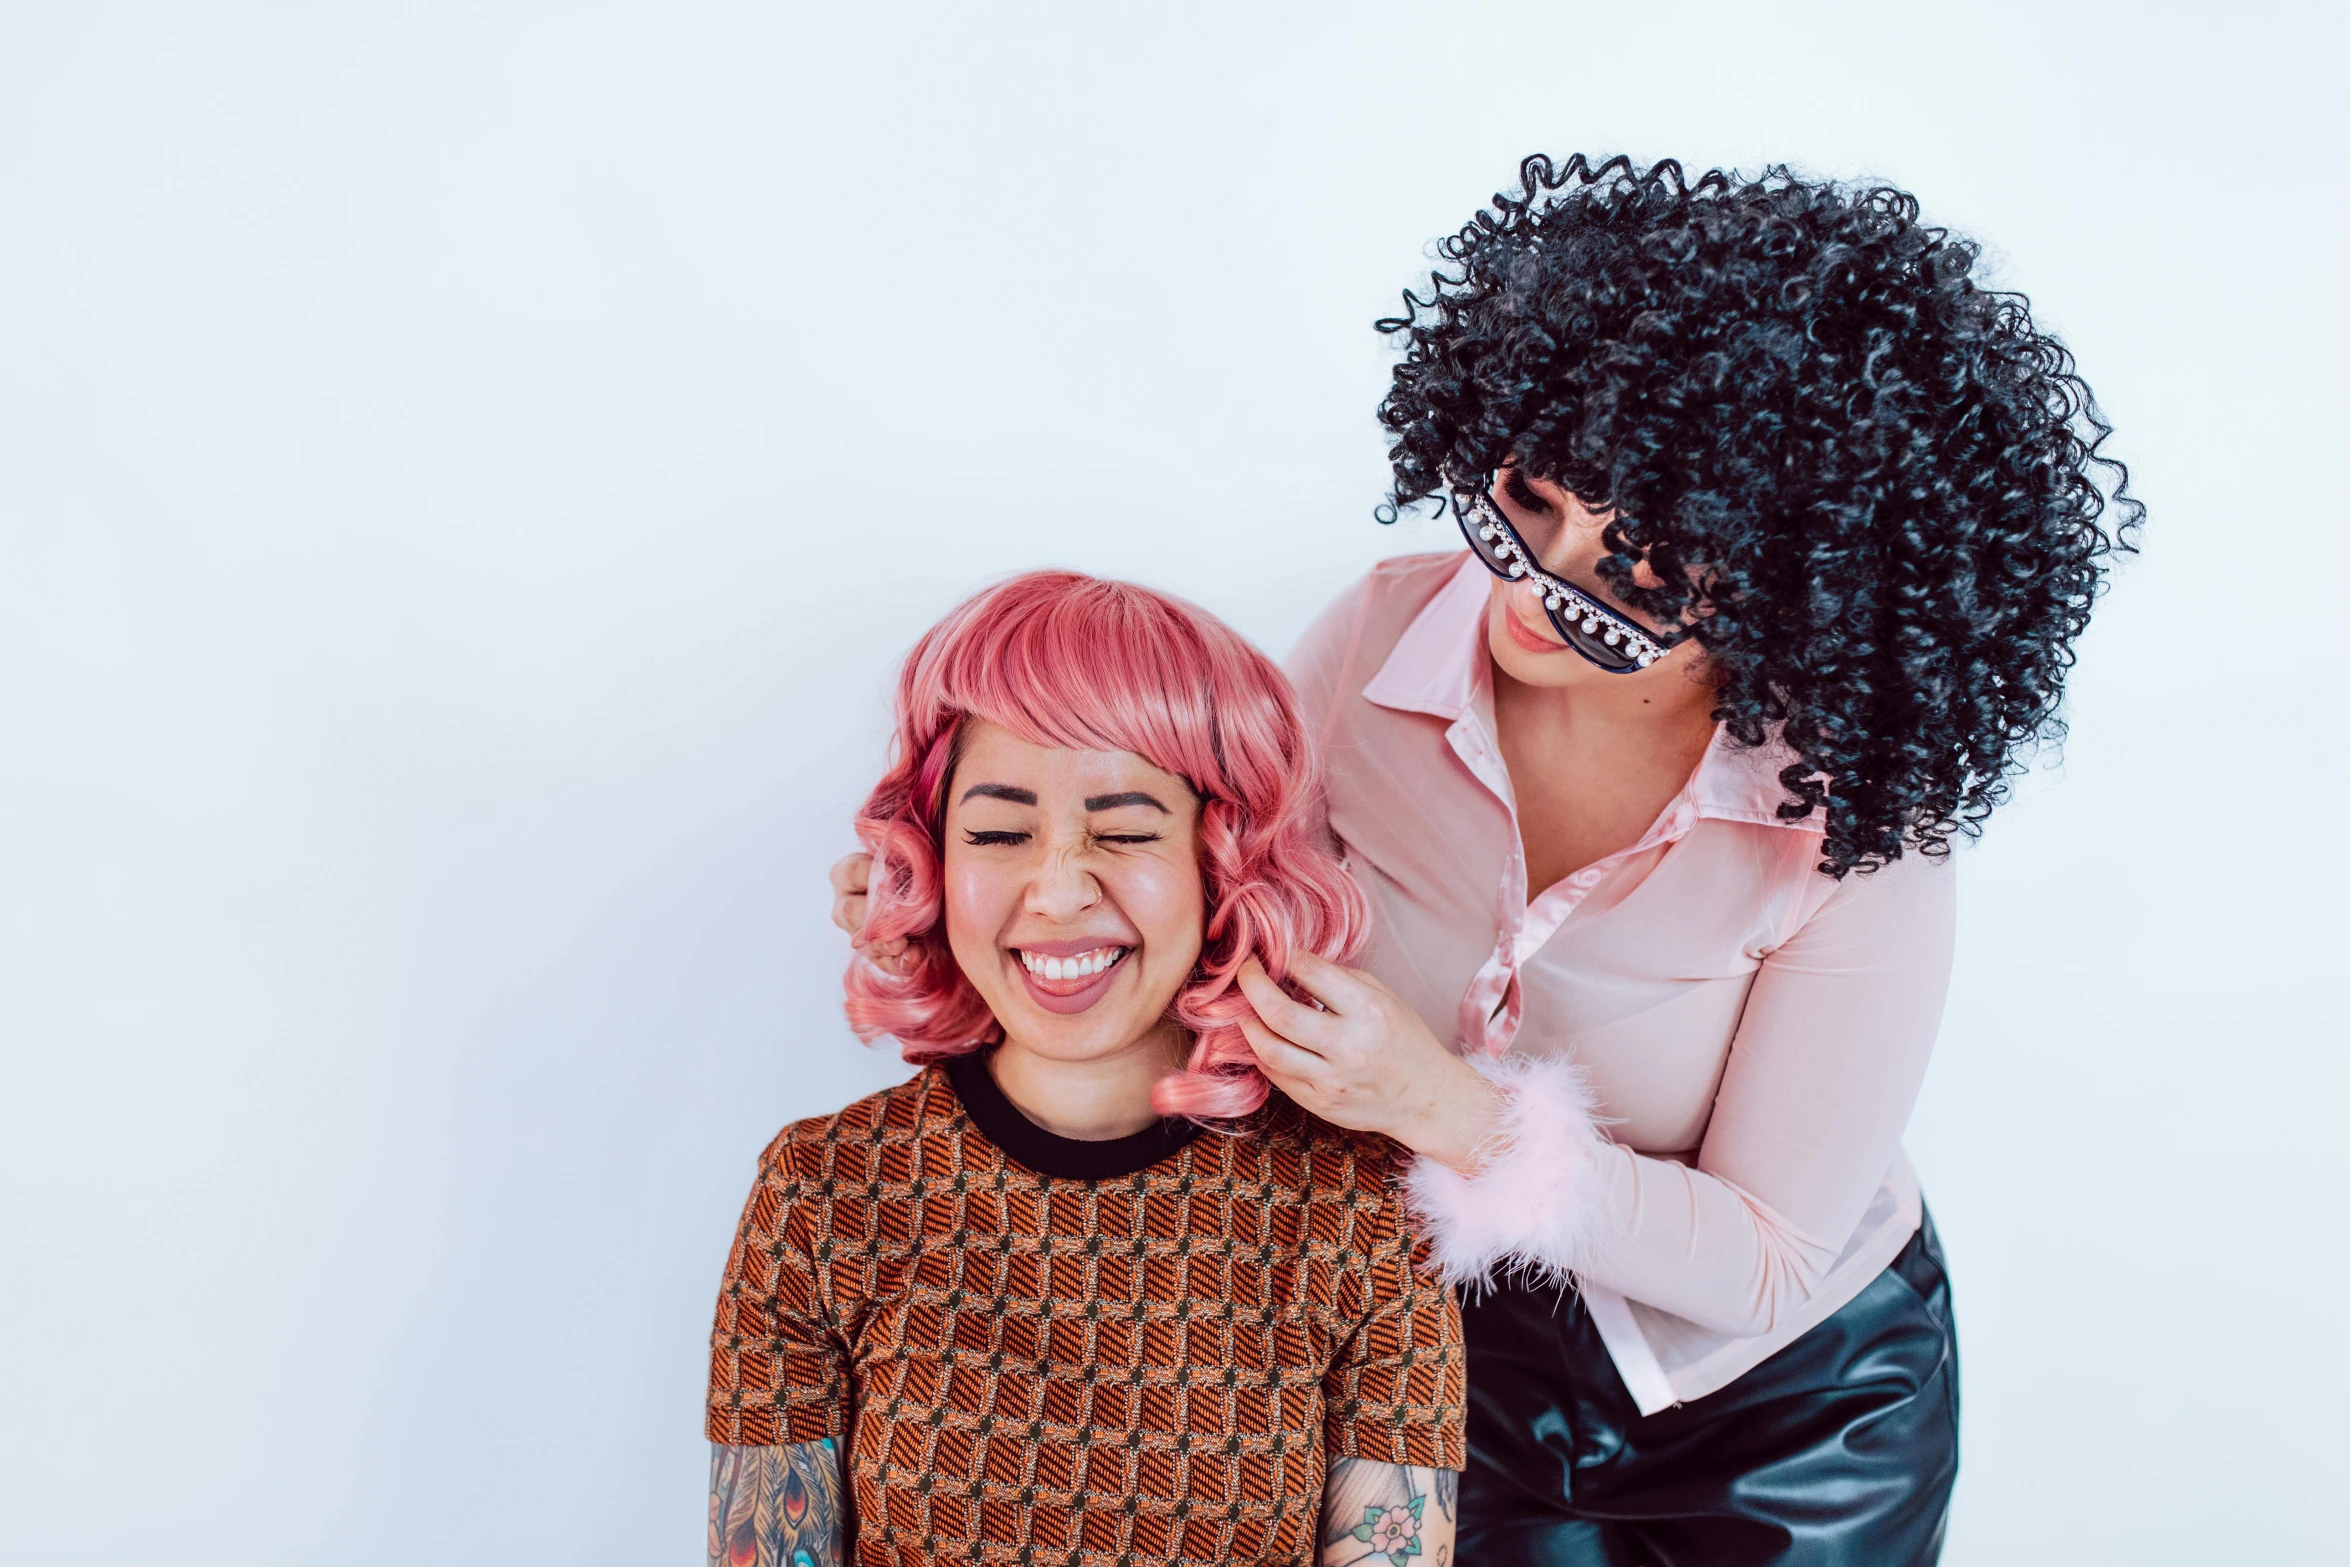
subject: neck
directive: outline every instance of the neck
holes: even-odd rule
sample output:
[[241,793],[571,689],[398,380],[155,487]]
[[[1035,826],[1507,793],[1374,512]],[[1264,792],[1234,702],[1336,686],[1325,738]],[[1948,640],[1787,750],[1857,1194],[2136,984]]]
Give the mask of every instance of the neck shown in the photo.
[[1090,1060],[1070,1061],[1042,1056],[1009,1036],[991,1054],[990,1071],[1006,1098],[1035,1124],[1057,1135],[1075,1140],[1102,1141],[1131,1136],[1161,1119],[1150,1103],[1152,1090],[1160,1078],[1181,1065],[1189,1040],[1177,1026],[1167,1021],[1114,1053]]

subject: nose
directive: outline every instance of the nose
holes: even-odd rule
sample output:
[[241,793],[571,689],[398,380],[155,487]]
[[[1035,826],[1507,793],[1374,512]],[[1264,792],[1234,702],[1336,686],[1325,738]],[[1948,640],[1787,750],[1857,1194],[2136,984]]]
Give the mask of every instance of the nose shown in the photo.
[[1084,841],[1080,840],[1052,845],[1030,882],[1027,905],[1030,912],[1056,922],[1070,922],[1094,906],[1101,898],[1101,887],[1084,862]]

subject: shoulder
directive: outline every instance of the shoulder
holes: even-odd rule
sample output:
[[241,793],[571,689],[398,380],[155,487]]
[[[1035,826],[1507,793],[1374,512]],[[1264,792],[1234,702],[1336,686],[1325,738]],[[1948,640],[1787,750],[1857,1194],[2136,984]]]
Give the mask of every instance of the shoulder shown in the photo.
[[1298,1237],[1308,1258],[1331,1267],[1328,1298],[1339,1317],[1355,1320],[1400,1309],[1435,1312],[1422,1323],[1430,1343],[1458,1340],[1458,1322],[1443,1284],[1419,1264],[1423,1243],[1406,1205],[1403,1178],[1414,1156],[1405,1147],[1382,1135],[1342,1129],[1304,1112],[1277,1094],[1249,1135],[1259,1140],[1270,1169],[1289,1172],[1288,1191],[1277,1188],[1273,1197],[1303,1217]]
[[1871,918],[1902,918],[1929,917],[1942,920],[1955,918],[1957,874],[1954,851],[1929,854],[1912,849],[1890,862],[1873,869],[1849,873],[1839,880],[1814,870],[1815,881],[1829,883],[1821,907],[1869,910]]
[[963,1123],[960,1106],[942,1073],[932,1066],[905,1082],[858,1100],[840,1111],[787,1124],[764,1150],[746,1211],[744,1238],[755,1246],[812,1256],[828,1243],[865,1255],[874,1249],[881,1213],[901,1203],[911,1178],[923,1162],[921,1145],[927,1138],[954,1138]]
[[1880,867],[1833,878],[1806,861],[1796,915],[1774,954],[1783,964],[1802,955],[1818,962],[1833,952],[1874,965],[1894,953],[1948,964],[1955,948],[1958,911],[1957,874],[1952,853],[1930,855],[1912,851]]
[[836,1112],[793,1122],[784,1127],[763,1151],[761,1171],[772,1178],[817,1178],[838,1173],[843,1160],[862,1166],[888,1145],[910,1142],[953,1121],[962,1109],[942,1071],[931,1065],[908,1080],[865,1097]]
[[1378,1134],[1348,1130],[1319,1119],[1277,1093],[1247,1130],[1247,1138],[1258,1148],[1270,1179],[1289,1197],[1308,1206],[1326,1205],[1344,1209],[1364,1227],[1354,1243],[1369,1248],[1396,1229],[1404,1212],[1399,1181],[1410,1156],[1400,1145]]
[[1417,616],[1460,569],[1463,551],[1455,550],[1395,557],[1379,562],[1335,598],[1298,639],[1286,662],[1287,671],[1300,689],[1326,696],[1346,668],[1357,668],[1367,680]]

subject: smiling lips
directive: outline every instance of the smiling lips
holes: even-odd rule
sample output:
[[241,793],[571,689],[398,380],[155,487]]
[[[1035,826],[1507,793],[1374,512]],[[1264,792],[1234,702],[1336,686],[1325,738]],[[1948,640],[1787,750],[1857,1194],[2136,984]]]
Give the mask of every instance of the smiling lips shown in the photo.
[[1077,952],[1049,953],[1027,948],[1012,949],[1019,961],[1032,998],[1046,1010],[1065,1015],[1085,1011],[1105,994],[1114,975],[1133,948],[1117,944],[1101,944]]
[[1501,611],[1505,624],[1505,632],[1516,645],[1531,653],[1547,654],[1570,651],[1564,642],[1541,637],[1522,621],[1511,606],[1505,604]]

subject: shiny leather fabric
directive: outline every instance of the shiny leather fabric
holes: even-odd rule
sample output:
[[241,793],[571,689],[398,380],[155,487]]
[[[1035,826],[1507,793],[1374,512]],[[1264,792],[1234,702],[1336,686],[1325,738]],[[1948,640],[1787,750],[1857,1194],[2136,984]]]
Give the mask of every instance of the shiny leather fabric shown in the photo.
[[1725,1388],[1650,1416],[1639,1416],[1579,1298],[1570,1291],[1505,1287],[1464,1308],[1469,1379],[1468,1464],[1461,1490],[1458,1558],[1463,1567],[1899,1567],[1938,1559],[1957,1465],[1958,1359],[1948,1283],[1930,1215],[1897,1259],[1839,1312]]

